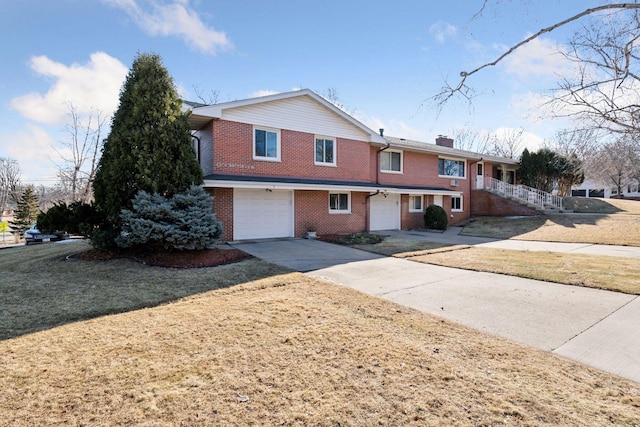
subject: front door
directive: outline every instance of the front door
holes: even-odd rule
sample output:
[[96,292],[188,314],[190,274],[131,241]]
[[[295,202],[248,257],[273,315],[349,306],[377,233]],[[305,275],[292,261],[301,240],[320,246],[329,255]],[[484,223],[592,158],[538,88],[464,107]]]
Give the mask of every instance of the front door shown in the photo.
[[476,185],[476,189],[483,189],[484,187],[484,166],[483,162],[478,162],[477,165]]

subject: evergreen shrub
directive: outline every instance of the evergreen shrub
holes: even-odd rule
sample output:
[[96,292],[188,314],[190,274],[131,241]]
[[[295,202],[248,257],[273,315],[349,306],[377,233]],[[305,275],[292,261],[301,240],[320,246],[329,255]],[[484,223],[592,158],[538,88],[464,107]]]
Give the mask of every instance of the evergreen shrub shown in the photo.
[[446,211],[441,207],[437,205],[431,205],[426,208],[424,216],[424,222],[427,229],[439,230],[443,231],[447,229],[448,223],[448,219]]
[[142,190],[134,197],[132,210],[123,209],[120,216],[122,225],[119,233],[115,240],[116,244],[121,248],[140,247],[153,250],[201,250],[214,243],[222,234],[222,226],[212,211],[212,199],[201,187],[194,185],[184,192],[168,197],[155,193],[151,194]]

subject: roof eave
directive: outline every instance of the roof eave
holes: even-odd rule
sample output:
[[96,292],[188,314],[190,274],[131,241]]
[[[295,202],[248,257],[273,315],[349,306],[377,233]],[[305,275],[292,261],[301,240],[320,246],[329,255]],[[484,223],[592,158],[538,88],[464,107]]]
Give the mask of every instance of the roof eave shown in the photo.
[[396,187],[375,185],[325,184],[286,182],[263,180],[256,181],[244,180],[231,180],[205,179],[203,185],[206,188],[228,188],[251,189],[278,190],[305,190],[328,191],[344,191],[378,193],[397,194],[413,194],[459,196],[463,193],[459,191],[433,188],[414,188]]

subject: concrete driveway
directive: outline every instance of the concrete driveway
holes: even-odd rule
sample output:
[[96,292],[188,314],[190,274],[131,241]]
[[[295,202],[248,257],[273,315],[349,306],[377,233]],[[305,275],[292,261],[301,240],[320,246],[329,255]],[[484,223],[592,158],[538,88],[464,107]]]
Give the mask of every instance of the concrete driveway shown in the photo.
[[543,350],[550,351],[640,383],[640,304],[638,296],[538,281],[489,273],[476,272],[424,264],[402,259],[381,256],[354,249],[313,240],[287,239],[267,241],[235,242],[233,246],[269,262],[304,272],[312,277],[345,286],[425,312],[439,316]]

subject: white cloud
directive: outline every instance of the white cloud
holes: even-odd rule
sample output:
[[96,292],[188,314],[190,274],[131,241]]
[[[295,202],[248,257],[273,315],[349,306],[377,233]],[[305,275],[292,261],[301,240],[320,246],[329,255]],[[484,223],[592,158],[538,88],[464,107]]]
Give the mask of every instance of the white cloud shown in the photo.
[[274,95],[279,93],[281,92],[270,90],[259,90],[252,93],[251,92],[250,98],[257,97],[261,97],[265,96]]
[[30,59],[30,66],[38,75],[54,78],[54,83],[45,94],[34,92],[17,97],[11,100],[11,107],[27,119],[48,124],[62,124],[69,113],[68,103],[72,103],[80,114],[89,113],[93,110],[98,110],[108,116],[117,108],[120,89],[128,72],[128,68],[118,60],[103,52],[96,52],[91,55],[88,63],[83,65],[75,63],[69,66],[52,60],[45,56],[35,56]]
[[189,0],[176,0],[167,4],[156,0],[101,0],[105,3],[121,9],[127,13],[143,31],[152,36],[177,36],[183,39],[188,46],[207,53],[215,55],[218,51],[231,49],[233,45],[224,32],[217,31],[203,23],[197,13],[189,7]]
[[440,44],[444,43],[446,39],[455,36],[457,33],[457,28],[451,24],[441,21],[436,22],[438,23],[432,24],[429,28],[429,32]]
[[[562,47],[552,40],[539,37],[524,45],[505,58],[504,66],[507,73],[512,74],[523,80],[534,78],[556,78],[560,75],[567,75],[572,72],[573,68],[570,63],[560,52]],[[502,51],[506,51],[509,47],[501,46],[496,46],[496,48]]]
[[59,157],[53,148],[55,142],[47,132],[40,127],[33,124],[27,124],[23,130],[13,134],[0,135],[0,151],[7,154],[7,156],[17,160],[21,170],[21,174],[24,182],[47,185],[52,185],[56,175],[57,170],[52,161]]

